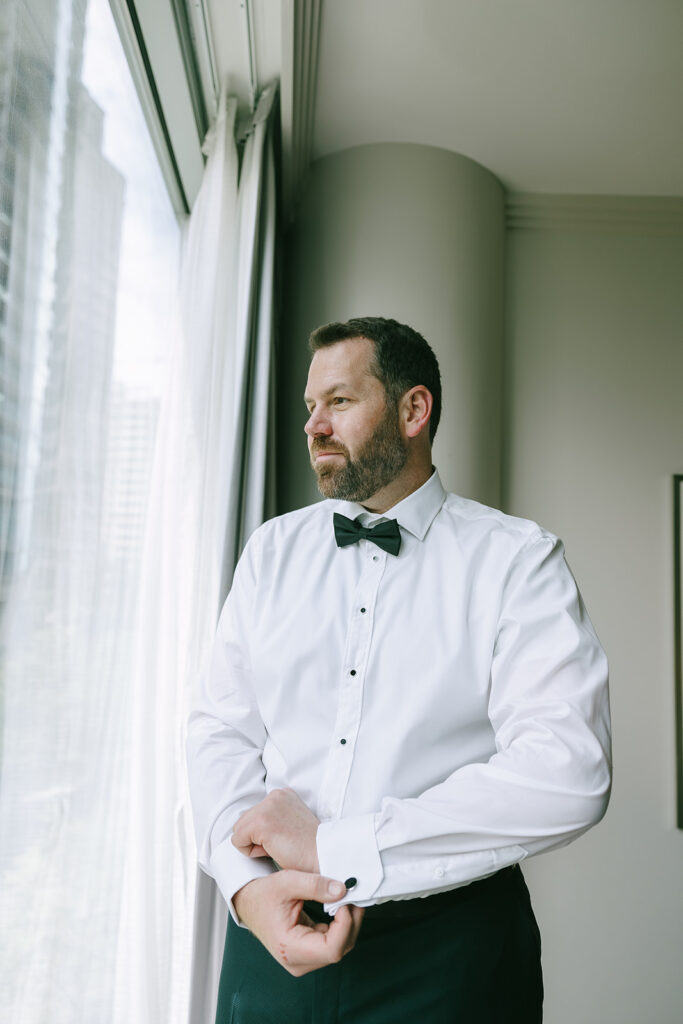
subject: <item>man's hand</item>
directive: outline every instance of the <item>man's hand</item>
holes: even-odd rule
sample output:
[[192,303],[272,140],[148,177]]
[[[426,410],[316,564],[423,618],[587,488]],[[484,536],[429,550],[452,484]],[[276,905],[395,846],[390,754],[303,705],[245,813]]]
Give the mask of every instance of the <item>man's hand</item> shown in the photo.
[[319,821],[293,789],[277,789],[243,814],[236,823],[231,840],[234,846],[244,854],[251,857],[269,856],[282,868],[299,870],[317,874],[319,870],[316,842]]
[[324,966],[338,962],[353,948],[361,925],[363,909],[353,906],[341,906],[330,924],[314,923],[303,910],[304,899],[320,902],[339,900],[345,892],[344,885],[321,876],[298,871],[284,870],[265,877],[255,879],[248,883],[233,896],[233,903],[239,918],[261,942],[276,960],[293,976],[298,977]]

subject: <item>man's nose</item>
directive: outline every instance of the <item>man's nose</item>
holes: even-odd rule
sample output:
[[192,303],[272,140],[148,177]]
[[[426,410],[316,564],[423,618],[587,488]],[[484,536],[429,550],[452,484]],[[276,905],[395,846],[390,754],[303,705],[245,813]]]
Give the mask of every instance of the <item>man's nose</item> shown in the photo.
[[312,438],[319,436],[329,436],[332,432],[332,428],[328,418],[323,410],[320,411],[314,410],[305,425],[304,429],[307,435]]

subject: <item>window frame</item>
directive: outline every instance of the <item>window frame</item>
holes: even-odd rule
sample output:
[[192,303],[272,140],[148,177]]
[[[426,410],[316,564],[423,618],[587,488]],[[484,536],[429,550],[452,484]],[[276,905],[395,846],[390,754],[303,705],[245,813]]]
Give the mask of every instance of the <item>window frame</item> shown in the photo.
[[204,164],[202,144],[208,125],[204,94],[189,35],[190,30],[181,4],[175,0],[109,0],[114,19],[175,212],[180,218],[189,214],[200,187]]

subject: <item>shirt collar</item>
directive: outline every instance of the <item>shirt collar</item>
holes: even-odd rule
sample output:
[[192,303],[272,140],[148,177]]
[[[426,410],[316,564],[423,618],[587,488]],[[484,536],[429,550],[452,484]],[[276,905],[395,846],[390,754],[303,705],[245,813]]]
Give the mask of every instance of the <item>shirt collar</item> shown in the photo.
[[335,511],[353,520],[361,515],[370,516],[373,521],[380,519],[396,519],[400,527],[410,532],[419,540],[423,540],[431,524],[444,502],[446,495],[437,470],[435,468],[429,479],[418,489],[381,515],[371,514],[358,503],[346,501],[335,502]]

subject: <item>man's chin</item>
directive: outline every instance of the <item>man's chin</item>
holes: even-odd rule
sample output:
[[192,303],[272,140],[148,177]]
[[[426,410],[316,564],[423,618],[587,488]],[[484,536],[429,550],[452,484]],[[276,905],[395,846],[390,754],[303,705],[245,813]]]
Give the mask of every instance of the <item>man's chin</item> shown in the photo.
[[316,474],[318,490],[324,498],[340,498],[340,492],[346,492],[344,476],[344,470],[327,465],[323,466],[316,464],[314,468]]
[[316,469],[317,487],[321,494],[327,498],[336,497],[337,486],[336,475],[328,470],[320,470]]

